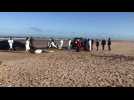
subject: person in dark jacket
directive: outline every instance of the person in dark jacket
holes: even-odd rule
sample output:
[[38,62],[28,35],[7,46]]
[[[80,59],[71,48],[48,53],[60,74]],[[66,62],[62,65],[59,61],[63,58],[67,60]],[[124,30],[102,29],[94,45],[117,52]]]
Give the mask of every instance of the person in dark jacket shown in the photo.
[[34,38],[32,37],[30,37],[30,52],[33,53],[35,49],[34,44]]
[[99,45],[99,41],[100,40],[96,39],[96,46],[98,52]]
[[106,41],[104,38],[101,42],[102,48],[103,51],[105,49]]
[[93,51],[93,47],[94,41],[95,40],[91,39],[91,43],[92,43],[91,48]]
[[81,45],[81,41],[79,39],[75,41],[76,47],[76,52],[80,52]]
[[84,39],[84,50],[87,51],[89,47],[88,46],[88,39]]
[[111,39],[109,37],[107,42],[108,48],[108,50],[111,51]]

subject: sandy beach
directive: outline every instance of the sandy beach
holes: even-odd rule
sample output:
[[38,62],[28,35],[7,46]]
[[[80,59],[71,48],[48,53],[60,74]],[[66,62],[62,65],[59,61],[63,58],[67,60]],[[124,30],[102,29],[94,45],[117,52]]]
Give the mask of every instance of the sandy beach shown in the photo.
[[101,46],[97,52],[95,47],[93,52],[89,52],[83,51],[79,52],[63,50],[55,50],[55,52],[51,53],[33,54],[29,53],[25,53],[25,51],[18,51],[12,52],[4,51],[0,51],[0,86],[13,87],[108,87],[106,86],[113,87],[121,86],[125,87],[127,86],[129,87],[134,86],[134,42],[124,41],[114,41],[116,42],[112,42],[112,51],[107,51],[107,47],[105,51],[101,51]]

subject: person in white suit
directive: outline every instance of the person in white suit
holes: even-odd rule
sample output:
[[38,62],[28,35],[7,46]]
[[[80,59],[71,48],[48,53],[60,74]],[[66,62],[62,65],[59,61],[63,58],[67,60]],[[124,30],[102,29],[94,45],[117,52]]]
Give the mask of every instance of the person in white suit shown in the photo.
[[93,50],[92,49],[92,41],[93,40],[89,39],[89,51]]
[[55,44],[53,39],[50,40],[52,41],[48,43],[50,49],[52,47],[58,48],[57,47]]
[[69,40],[68,49],[71,49],[71,44],[72,40],[71,39]]
[[50,43],[51,40],[49,38],[48,44],[48,48],[52,47],[51,46],[51,41]]
[[9,45],[9,49],[10,51],[13,50],[13,46],[14,40],[13,41],[12,37],[9,37],[8,41]]
[[59,50],[60,49],[62,49],[64,41],[62,40],[60,40]]
[[57,47],[54,42],[51,42],[51,46],[57,48]]
[[27,37],[26,40],[26,45],[25,43],[26,51],[27,53],[30,49],[30,38]]

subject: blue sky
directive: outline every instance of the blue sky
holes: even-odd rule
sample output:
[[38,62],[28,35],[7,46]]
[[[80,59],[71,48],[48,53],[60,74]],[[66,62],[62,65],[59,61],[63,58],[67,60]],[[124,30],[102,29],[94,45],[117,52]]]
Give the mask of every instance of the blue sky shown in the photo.
[[100,38],[109,37],[109,36],[113,38],[114,39],[127,39],[134,40],[134,13],[132,12],[0,12],[0,35],[15,35],[20,36],[24,35],[43,36],[72,37],[78,36],[89,37],[96,37]]

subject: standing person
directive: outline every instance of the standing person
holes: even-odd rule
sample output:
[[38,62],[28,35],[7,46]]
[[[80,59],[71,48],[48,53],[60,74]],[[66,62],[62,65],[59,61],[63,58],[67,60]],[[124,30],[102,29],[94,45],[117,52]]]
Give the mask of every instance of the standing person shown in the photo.
[[111,51],[111,40],[112,39],[108,38],[108,44],[107,42],[108,48],[108,50]]
[[9,37],[8,41],[9,45],[9,50],[12,51],[13,50],[13,46],[14,40],[13,41],[12,37]]
[[27,52],[31,51],[30,50],[30,38],[27,37],[26,40],[26,45],[25,43],[26,51]]
[[101,42],[102,48],[103,51],[105,49],[106,41],[104,38]]
[[86,48],[88,52],[89,50],[89,46],[90,48],[89,41],[91,39],[88,38],[86,42]]
[[75,43],[76,48],[76,52],[79,52],[78,44],[78,40],[76,40]]
[[99,41],[100,40],[96,39],[96,46],[98,52],[99,45]]
[[59,49],[62,49],[64,41],[62,40],[60,40],[60,44]]
[[86,39],[86,50],[89,51],[89,42],[88,44],[89,40],[90,39]]
[[87,52],[88,48],[88,39],[84,39],[84,50],[86,50]]
[[93,47],[94,41],[95,40],[91,39],[91,46],[92,44],[91,48],[93,51]]
[[52,47],[51,46],[51,39],[49,39],[48,44],[48,48]]
[[30,52],[32,52],[33,53],[35,49],[34,46],[34,41],[33,37],[30,37]]
[[80,40],[78,40],[80,39],[76,40],[75,44],[76,42],[76,52],[80,52],[81,44]]
[[70,39],[68,43],[70,43],[68,45],[68,49],[71,49],[71,44],[72,40]]
[[54,41],[52,37],[50,40],[49,38],[48,47],[51,48],[52,46],[52,42]]
[[93,40],[89,39],[89,51],[93,50],[92,49],[92,41]]

